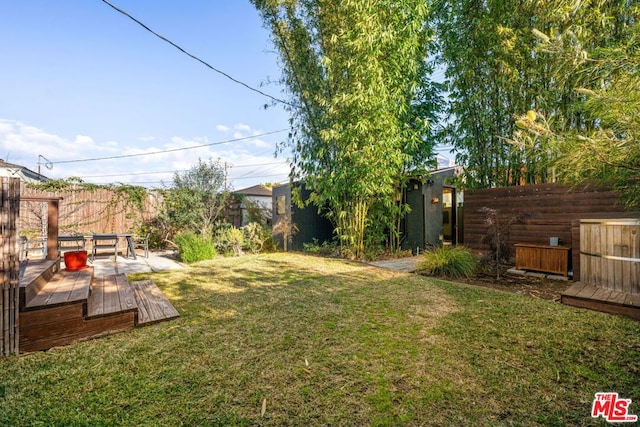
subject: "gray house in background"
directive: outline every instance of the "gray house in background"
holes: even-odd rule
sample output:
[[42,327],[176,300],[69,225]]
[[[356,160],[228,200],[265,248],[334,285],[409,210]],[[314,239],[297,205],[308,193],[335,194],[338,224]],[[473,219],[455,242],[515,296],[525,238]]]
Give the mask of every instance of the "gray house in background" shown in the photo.
[[0,177],[19,178],[22,182],[29,183],[34,183],[45,182],[49,180],[48,178],[23,166],[6,162],[2,159],[0,159]]
[[405,217],[401,228],[402,234],[401,248],[406,250],[410,250],[415,253],[430,247],[449,244],[454,245],[462,242],[463,230],[462,217],[463,194],[446,181],[457,176],[461,173],[461,167],[453,166],[433,171],[423,176],[411,177],[403,193],[403,200],[410,206],[410,211]]
[[[301,251],[304,249],[304,243],[313,243],[314,241],[320,244],[332,240],[333,236],[333,225],[328,219],[318,213],[318,208],[313,205],[308,205],[302,208],[298,207],[295,203],[292,203],[292,187],[300,191],[302,200],[307,200],[311,192],[305,188],[303,184],[299,183],[295,183],[293,187],[289,185],[285,185],[273,188],[273,209],[272,224],[276,224],[288,215],[291,222],[295,224],[298,230],[289,240],[288,246],[290,250]],[[276,242],[283,248],[283,235],[275,235]]]
[[[428,247],[461,243],[463,234],[462,213],[463,198],[462,192],[458,192],[454,186],[448,183],[448,179],[458,176],[461,171],[460,167],[452,166],[430,172],[422,176],[411,177],[402,195],[403,201],[409,205],[410,211],[401,223],[401,247],[414,253],[421,252]],[[287,215],[298,228],[298,232],[290,238],[289,247],[293,250],[303,250],[304,243],[321,243],[333,240],[333,224],[319,213],[317,207],[312,205],[301,208],[291,202],[292,187],[288,185],[273,188],[273,225]],[[302,184],[297,183],[293,186],[300,189],[302,200],[307,200],[310,193]],[[275,236],[278,243],[282,246],[282,236]]]

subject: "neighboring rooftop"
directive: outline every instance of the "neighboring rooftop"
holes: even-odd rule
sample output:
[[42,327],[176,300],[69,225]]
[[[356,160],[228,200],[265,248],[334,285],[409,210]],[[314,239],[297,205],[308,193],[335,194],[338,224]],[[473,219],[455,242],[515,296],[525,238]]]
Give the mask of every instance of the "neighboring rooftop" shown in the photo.
[[43,182],[48,181],[48,178],[21,165],[6,162],[2,159],[0,159],[0,177],[9,177],[20,178],[22,181],[34,183],[37,182]]
[[257,185],[234,191],[234,193],[239,194],[250,196],[254,196],[271,197],[272,195],[272,188],[262,185]]

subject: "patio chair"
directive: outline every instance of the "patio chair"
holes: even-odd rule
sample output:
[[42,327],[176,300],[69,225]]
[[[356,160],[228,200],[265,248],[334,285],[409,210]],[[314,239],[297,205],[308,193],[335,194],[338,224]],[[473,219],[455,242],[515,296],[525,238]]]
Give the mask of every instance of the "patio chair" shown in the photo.
[[94,261],[98,251],[102,249],[108,249],[113,251],[114,255],[114,261],[118,262],[117,261],[118,247],[118,236],[115,234],[93,234],[92,239],[92,246],[91,261]]
[[147,259],[149,256],[149,239],[150,235],[149,233],[145,235],[147,236],[133,236],[132,238],[133,246],[133,250],[134,252],[136,248],[139,248],[144,249],[144,255]]
[[45,259],[47,255],[47,241],[46,237],[42,238],[38,238],[30,239],[26,236],[20,236],[20,249],[19,260],[26,260],[30,259],[30,252],[33,253],[34,252],[37,254],[36,259]]
[[58,241],[58,251],[60,256],[63,256],[64,253],[68,251],[78,251],[85,250],[85,236],[79,233],[75,233],[68,235],[59,235],[57,239]]

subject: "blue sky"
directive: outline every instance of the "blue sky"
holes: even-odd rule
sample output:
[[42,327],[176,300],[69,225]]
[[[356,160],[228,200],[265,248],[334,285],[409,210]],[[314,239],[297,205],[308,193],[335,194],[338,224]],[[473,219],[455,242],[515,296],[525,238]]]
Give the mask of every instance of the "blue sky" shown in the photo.
[[[77,176],[94,183],[122,182],[158,187],[171,181],[172,172],[188,169],[200,158],[228,162],[230,181],[235,190],[263,182],[282,182],[287,180],[288,169],[286,156],[274,157],[275,146],[286,138],[286,131],[208,147],[110,160],[58,163],[76,160],[140,154],[216,143],[236,138],[250,137],[288,128],[288,114],[280,107],[263,108],[270,100],[233,82],[199,63],[153,35],[100,0],[0,0],[0,158],[36,170],[47,159],[53,163],[53,169],[40,168],[43,174],[53,178]],[[280,86],[268,82],[278,79],[280,73],[276,54],[256,11],[248,1],[230,0],[163,2],[148,0],[111,0],[114,4],[186,50],[233,77],[276,97],[281,97]]]

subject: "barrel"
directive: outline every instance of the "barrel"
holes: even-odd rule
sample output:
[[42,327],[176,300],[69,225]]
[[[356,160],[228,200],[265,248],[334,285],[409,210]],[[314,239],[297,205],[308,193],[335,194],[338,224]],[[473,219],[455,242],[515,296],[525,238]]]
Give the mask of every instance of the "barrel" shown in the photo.
[[640,219],[589,219],[580,221],[580,280],[591,285],[631,294],[640,294]]

